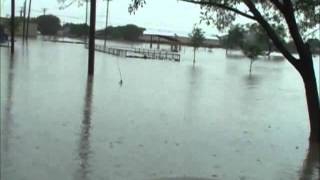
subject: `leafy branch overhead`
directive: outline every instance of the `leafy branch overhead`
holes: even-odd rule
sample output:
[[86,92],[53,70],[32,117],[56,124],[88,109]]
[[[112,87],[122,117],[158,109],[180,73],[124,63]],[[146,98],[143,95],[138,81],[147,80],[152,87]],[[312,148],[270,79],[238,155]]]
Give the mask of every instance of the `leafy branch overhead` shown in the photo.
[[[206,22],[208,24],[214,23],[221,30],[231,25],[236,18],[236,16],[243,16],[257,22],[257,19],[247,6],[249,4],[253,3],[265,19],[272,24],[273,23],[277,23],[280,21],[285,19],[282,12],[286,11],[286,7],[288,3],[292,3],[293,11],[295,12],[294,15],[298,21],[299,27],[303,30],[314,27],[320,20],[320,1],[316,0],[306,0],[304,1],[298,0],[236,0],[180,0],[183,1],[200,5],[202,10],[201,15],[201,20]],[[129,7],[129,12],[135,12],[138,8],[142,7],[146,4],[146,0],[131,0],[131,3]]]
[[[180,0],[191,3],[199,4],[201,8],[201,21],[205,22],[208,24],[213,24],[220,30],[225,30],[231,26],[238,16],[242,16],[259,23],[266,32],[271,40],[274,42],[278,50],[295,66],[297,66],[296,58],[292,56],[281,41],[282,37],[278,34],[276,27],[282,24],[279,22],[286,22],[287,27],[283,27],[287,32],[283,33],[287,35],[290,34],[295,42],[296,48],[302,50],[302,45],[304,42],[302,36],[306,31],[306,30],[316,26],[320,19],[320,1],[316,0],[301,1],[295,0]],[[142,7],[146,4],[146,0],[131,0],[131,4],[129,8],[129,13],[134,13],[138,8]]]

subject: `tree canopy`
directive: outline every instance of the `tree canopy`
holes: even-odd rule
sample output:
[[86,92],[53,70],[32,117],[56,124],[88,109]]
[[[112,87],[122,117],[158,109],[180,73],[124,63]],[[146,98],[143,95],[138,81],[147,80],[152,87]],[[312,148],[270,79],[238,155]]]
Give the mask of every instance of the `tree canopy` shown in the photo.
[[42,15],[37,18],[38,25],[38,29],[41,33],[43,35],[56,35],[58,31],[61,27],[60,23],[60,19],[57,17],[53,15]]
[[254,29],[250,29],[246,31],[245,32],[243,35],[243,39],[238,43],[240,43],[239,45],[241,49],[244,54],[245,55],[251,59],[256,59],[260,54],[261,56],[263,52],[265,47],[264,43],[261,43],[261,37],[259,33],[255,30]]
[[192,31],[190,35],[189,33],[189,37],[191,38],[191,45],[196,49],[200,47],[203,43],[204,39],[205,41],[204,33],[201,28],[195,26]]
[[306,41],[310,44],[311,50],[313,53],[320,53],[320,40],[319,39],[311,38],[313,39],[309,39]]
[[228,50],[228,49],[232,49],[239,48],[240,45],[243,39],[244,35],[244,28],[237,24],[238,25],[233,26],[229,29],[228,34],[223,37],[222,36],[221,42],[222,46]]
[[196,51],[203,43],[203,42],[205,39],[204,33],[201,28],[200,28],[195,25],[192,31],[189,35],[189,36],[191,40],[191,45],[193,46],[194,50],[193,66],[195,63],[195,55]]
[[[242,16],[260,24],[268,36],[279,50],[292,64],[296,64],[296,58],[292,56],[286,48],[284,42],[282,42],[282,34],[277,34],[278,28],[283,24],[287,25],[280,27],[286,32],[283,34],[290,34],[290,38],[294,39],[296,48],[302,50],[303,46],[306,41],[303,39],[303,35],[306,31],[308,29],[315,27],[320,20],[320,2],[317,0],[300,1],[296,0],[181,0],[187,2],[201,5],[201,21],[208,24],[213,24],[220,30],[225,30],[231,27],[238,16]],[[130,13],[135,13],[138,8],[142,7],[147,3],[146,0],[131,0],[131,3],[128,9]],[[287,22],[285,23],[279,23],[281,22]]]
[[89,30],[89,26],[85,24],[78,24],[68,23],[63,25],[63,29],[69,29],[69,35],[78,37],[85,36],[88,34]]
[[[130,41],[136,41],[142,35],[145,30],[145,28],[139,27],[135,25],[131,24],[127,24],[129,25],[113,27],[111,26],[107,27],[107,34],[108,38],[113,39],[123,40]],[[97,32],[97,36],[104,36],[105,30],[100,30],[98,31]]]

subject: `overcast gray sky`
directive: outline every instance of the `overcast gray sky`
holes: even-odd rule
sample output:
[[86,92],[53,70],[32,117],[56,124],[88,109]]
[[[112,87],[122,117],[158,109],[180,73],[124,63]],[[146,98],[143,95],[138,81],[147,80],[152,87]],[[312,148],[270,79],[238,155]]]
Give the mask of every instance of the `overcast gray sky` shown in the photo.
[[[199,23],[200,11],[200,7],[196,5],[174,0],[148,0],[146,6],[138,11],[135,15],[130,15],[128,12],[128,6],[131,0],[111,0],[110,5],[109,24],[113,25],[136,24],[140,26],[146,27],[149,32],[176,33],[182,35],[186,35],[191,31],[194,24]],[[63,23],[70,22],[83,23],[85,20],[85,6],[80,6],[76,3],[66,9],[62,10],[58,9],[61,5],[55,0],[33,0],[31,16],[37,16],[42,14],[42,9],[47,8],[46,14],[53,14],[58,16]],[[97,27],[100,28],[104,27],[105,22],[106,2],[107,1],[97,0]],[[5,16],[10,15],[10,0],[2,0],[2,12],[1,16]],[[218,32],[213,26],[209,27],[204,24],[200,26],[205,30],[207,36],[218,33]],[[16,0],[16,12],[18,16],[20,9],[23,5],[24,0]],[[73,0],[69,0],[66,2],[70,2]]]

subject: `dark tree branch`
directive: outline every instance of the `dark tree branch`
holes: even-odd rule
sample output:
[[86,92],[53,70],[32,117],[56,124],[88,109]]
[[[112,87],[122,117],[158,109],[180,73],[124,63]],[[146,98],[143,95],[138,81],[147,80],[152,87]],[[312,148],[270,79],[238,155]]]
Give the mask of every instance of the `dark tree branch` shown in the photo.
[[212,6],[218,7],[222,9],[228,10],[245,17],[250,19],[252,20],[256,20],[254,16],[248,14],[237,9],[231,7],[224,4],[220,4],[215,2],[209,1],[203,1],[187,0],[181,0],[183,1],[196,4]]
[[279,36],[276,33],[269,23],[265,20],[259,11],[251,0],[244,0],[244,2],[256,19],[266,31],[269,36],[277,48],[286,58],[298,71],[299,69],[299,61],[294,57],[291,54],[280,40]]
[[284,5],[283,4],[278,1],[280,0],[270,0],[270,2],[272,2],[282,13],[284,9]]
[[293,6],[291,0],[284,0],[285,9],[283,10],[285,11],[284,16],[286,21],[288,25],[289,31],[293,39],[298,52],[299,52],[300,57],[301,55],[305,56],[307,55],[303,53],[306,52],[306,47],[304,42],[300,34],[298,26],[295,18]]

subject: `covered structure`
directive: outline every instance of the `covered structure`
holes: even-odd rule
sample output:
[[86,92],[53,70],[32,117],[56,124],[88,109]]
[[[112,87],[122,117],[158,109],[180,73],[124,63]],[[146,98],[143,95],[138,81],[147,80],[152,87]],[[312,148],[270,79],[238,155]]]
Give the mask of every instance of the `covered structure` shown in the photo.
[[181,44],[182,44],[179,39],[177,35],[168,35],[160,34],[150,33],[146,34],[144,34],[141,38],[140,36],[140,40],[147,42],[149,42],[150,46],[150,50],[151,49],[153,48],[153,44],[156,44],[158,50],[159,48],[160,50],[160,44],[169,44],[170,46],[170,50],[173,52],[179,52],[181,49]]

